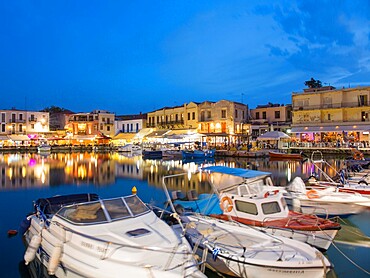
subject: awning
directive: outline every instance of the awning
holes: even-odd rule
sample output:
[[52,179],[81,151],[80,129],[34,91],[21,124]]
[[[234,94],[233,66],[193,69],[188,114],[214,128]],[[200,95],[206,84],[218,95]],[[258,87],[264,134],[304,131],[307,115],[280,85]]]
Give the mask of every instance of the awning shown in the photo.
[[118,134],[111,139],[113,140],[129,140],[133,139],[136,135],[136,133],[120,133]]
[[135,136],[135,138],[141,139],[145,136],[151,133],[152,131],[153,133],[153,129],[151,128],[144,128],[140,130]]
[[357,132],[366,131],[370,131],[370,125],[346,125],[348,126],[341,125],[338,125],[334,126],[319,126],[299,127],[294,127],[291,129],[291,133],[300,133],[321,132],[341,132],[346,131],[344,132],[355,131],[359,131]]
[[94,135],[74,135],[72,139],[75,140],[93,140],[97,137]]
[[0,135],[0,141],[5,141],[9,140],[9,137],[6,135]]
[[10,135],[8,136],[10,140],[15,141],[30,141],[30,138],[26,135]]
[[169,131],[166,135],[170,136],[171,135],[186,135],[193,134],[197,133],[197,130],[195,129],[179,129],[177,130],[173,130]]
[[154,131],[145,136],[146,137],[161,137],[167,133],[168,132],[170,131],[168,130],[156,130],[158,131]]

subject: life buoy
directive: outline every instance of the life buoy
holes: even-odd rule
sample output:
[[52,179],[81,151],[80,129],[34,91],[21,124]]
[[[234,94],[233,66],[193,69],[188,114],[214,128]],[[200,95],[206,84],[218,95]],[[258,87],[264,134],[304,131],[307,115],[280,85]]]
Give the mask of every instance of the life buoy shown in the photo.
[[313,199],[318,198],[320,197],[317,191],[313,189],[312,190],[308,190],[306,193],[306,194],[309,199]]
[[353,158],[356,160],[363,160],[364,156],[362,153],[358,152],[356,152],[355,154],[354,152]]
[[220,202],[220,206],[223,211],[226,212],[230,212],[233,208],[233,204],[232,200],[229,196],[224,196],[221,200]]
[[275,190],[273,191],[268,191],[264,194],[264,198],[266,198],[271,195],[276,195],[279,191],[280,190]]

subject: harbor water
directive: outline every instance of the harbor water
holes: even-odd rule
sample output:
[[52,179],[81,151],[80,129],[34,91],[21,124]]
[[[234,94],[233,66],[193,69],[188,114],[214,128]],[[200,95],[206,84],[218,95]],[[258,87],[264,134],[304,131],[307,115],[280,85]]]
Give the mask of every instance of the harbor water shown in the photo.
[[[137,189],[137,193],[143,201],[162,207],[166,200],[162,185],[162,177],[170,174],[187,173],[183,176],[176,177],[168,183],[169,191],[180,190],[185,193],[191,190],[196,190],[198,194],[211,192],[211,187],[207,180],[203,180],[196,173],[198,168],[204,165],[222,165],[231,167],[255,169],[272,172],[275,185],[287,185],[294,177],[299,176],[306,178],[312,174],[313,167],[309,161],[271,161],[267,158],[250,159],[244,158],[218,158],[214,160],[197,162],[178,159],[154,160],[145,160],[138,156],[132,156],[116,153],[53,153],[49,155],[27,154],[0,154],[0,199],[1,205],[0,216],[0,237],[1,257],[0,264],[2,277],[30,277],[27,268],[24,264],[23,257],[25,251],[21,233],[13,236],[8,235],[8,230],[19,230],[21,221],[33,210],[33,201],[39,198],[75,193],[96,193],[102,198],[116,197],[130,194],[134,185]],[[339,218],[342,227],[334,243],[325,254],[334,265],[334,271],[330,272],[330,277],[367,277],[370,270],[370,209],[360,214]],[[343,157],[328,157],[327,162],[338,169],[343,165]],[[214,273],[207,271],[207,277],[219,277]]]

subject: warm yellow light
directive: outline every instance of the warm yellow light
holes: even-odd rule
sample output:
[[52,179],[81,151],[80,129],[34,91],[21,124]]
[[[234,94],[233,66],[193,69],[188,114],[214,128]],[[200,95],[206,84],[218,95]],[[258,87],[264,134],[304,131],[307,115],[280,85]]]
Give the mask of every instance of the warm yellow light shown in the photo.
[[216,128],[219,129],[221,128],[221,124],[220,123],[216,123]]

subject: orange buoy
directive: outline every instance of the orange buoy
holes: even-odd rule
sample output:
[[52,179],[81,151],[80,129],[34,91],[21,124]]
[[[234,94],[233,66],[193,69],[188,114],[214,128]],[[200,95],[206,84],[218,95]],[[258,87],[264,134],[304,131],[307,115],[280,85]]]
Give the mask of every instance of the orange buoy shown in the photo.
[[14,236],[18,234],[18,231],[16,230],[8,230],[7,235],[8,233],[9,238],[10,237]]
[[221,199],[220,204],[220,206],[223,211],[226,212],[231,212],[231,211],[233,208],[233,203],[230,197],[229,196],[225,196]]

